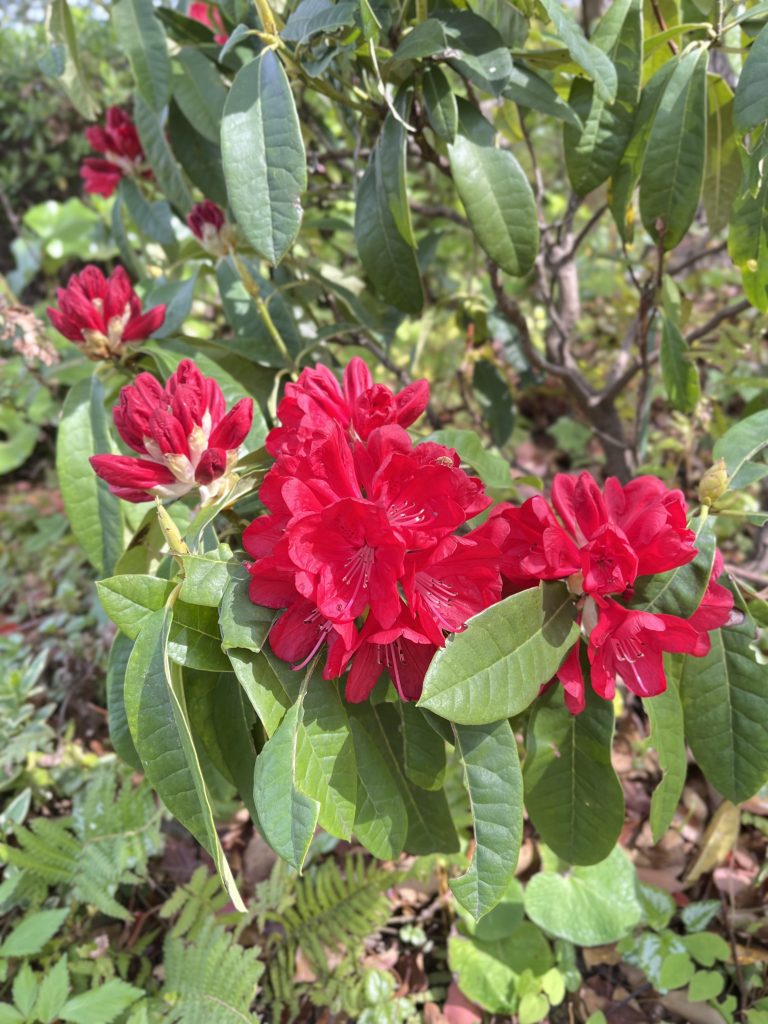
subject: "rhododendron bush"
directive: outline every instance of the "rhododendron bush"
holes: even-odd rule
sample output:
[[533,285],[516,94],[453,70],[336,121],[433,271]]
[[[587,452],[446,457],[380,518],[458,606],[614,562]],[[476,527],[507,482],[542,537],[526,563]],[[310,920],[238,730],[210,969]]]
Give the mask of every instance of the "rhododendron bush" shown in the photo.
[[[754,498],[767,470],[768,414],[759,403],[729,429],[703,390],[707,352],[688,349],[735,312],[726,308],[694,327],[679,275],[699,257],[672,253],[702,226],[701,195],[711,236],[725,233],[746,294],[737,311],[768,308],[768,281],[754,219],[765,218],[766,28],[735,12],[730,24],[661,26],[638,0],[611,3],[589,39],[558,3],[391,6],[326,0],[191,3],[182,11],[146,0],[115,0],[111,17],[135,78],[135,93],[86,131],[93,152],[81,167],[84,191],[105,204],[119,260],[110,272],[86,264],[59,289],[49,320],[89,365],[69,392],[58,435],[58,472],[72,527],[98,573],[102,606],[117,628],[108,675],[110,730],[117,754],[145,773],[167,807],[210,853],[237,907],[243,907],[218,835],[213,808],[222,792],[236,793],[273,851],[300,870],[318,826],[383,858],[460,851],[450,778],[462,779],[475,838],[464,872],[450,880],[456,899],[477,919],[500,902],[515,872],[525,816],[560,859],[587,865],[608,857],[624,824],[623,794],[610,760],[615,716],[626,705],[644,717],[662,769],[650,811],[655,838],[669,828],[684,785],[687,746],[714,789],[736,803],[758,791],[768,776],[768,682],[758,635],[766,603],[729,573],[718,543],[724,511],[748,529],[766,521]],[[512,397],[534,381],[554,388],[590,437],[588,455],[540,480],[518,456]],[[602,217],[630,291],[609,341],[579,337],[578,262]],[[697,424],[684,464],[650,463],[647,437],[653,402]],[[549,199],[536,154],[536,119],[562,121],[567,180],[549,183],[563,203]],[[464,293],[445,277],[441,245],[457,239],[475,285]],[[717,63],[724,38],[745,57],[739,80]],[[717,112],[738,169],[706,140]],[[77,51],[70,38],[65,84],[78,101]]]

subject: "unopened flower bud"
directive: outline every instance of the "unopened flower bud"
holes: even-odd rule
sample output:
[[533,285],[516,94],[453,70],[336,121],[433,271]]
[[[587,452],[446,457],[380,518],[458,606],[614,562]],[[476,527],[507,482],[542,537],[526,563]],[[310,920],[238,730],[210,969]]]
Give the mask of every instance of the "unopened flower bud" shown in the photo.
[[229,249],[232,240],[231,229],[222,210],[208,198],[202,202],[194,205],[187,219],[188,226],[203,247],[214,255],[219,256],[225,255]]
[[188,547],[184,541],[176,524],[167,510],[160,501],[157,496],[155,499],[158,518],[161,531],[168,545],[172,555],[181,556],[188,555],[190,552]]
[[724,494],[728,487],[728,473],[725,461],[721,458],[710,467],[704,474],[699,484],[698,495],[702,504],[710,505]]

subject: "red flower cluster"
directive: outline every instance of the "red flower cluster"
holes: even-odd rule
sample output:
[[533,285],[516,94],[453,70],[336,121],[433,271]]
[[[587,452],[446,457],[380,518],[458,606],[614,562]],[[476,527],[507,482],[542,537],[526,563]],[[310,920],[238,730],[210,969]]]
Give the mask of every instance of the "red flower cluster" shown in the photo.
[[86,192],[108,197],[113,194],[123,176],[137,176],[150,177],[152,172],[146,165],[145,155],[134,123],[126,112],[118,107],[111,107],[106,112],[106,122],[104,126],[90,126],[84,132],[92,148],[104,157],[86,157],[80,170]]
[[184,359],[163,387],[150,373],[140,373],[133,384],[122,388],[119,405],[113,409],[114,421],[122,441],[145,458],[113,455],[96,455],[89,460],[97,475],[106,481],[113,494],[132,502],[150,501],[153,497],[178,498],[198,487],[203,503],[213,501],[230,487],[239,449],[250,429],[253,415],[253,399],[243,398],[227,413],[223,393],[215,379],[204,377],[192,361]]
[[479,479],[466,475],[454,450],[428,442],[414,446],[405,429],[421,415],[428,401],[428,385],[422,380],[396,394],[373,381],[364,361],[355,357],[344,372],[343,388],[325,366],[303,371],[297,383],[289,384],[277,411],[282,425],[269,433],[266,449],[277,458],[259,493],[270,514],[254,521],[244,533],[244,547],[252,557],[250,595],[254,603],[284,610],[269,633],[274,654],[300,668],[326,647],[325,678],[336,678],[350,667],[345,693],[350,702],[364,701],[385,669],[403,699],[418,699],[427,667],[446,634],[463,630],[467,619],[500,598],[499,547],[475,530],[459,536],[456,531],[490,504]]
[[[666,688],[662,657],[664,651],[704,655],[709,649],[708,631],[726,622],[733,602],[730,592],[715,582],[722,571],[722,561],[718,556],[709,586],[698,610],[688,619],[634,610],[615,599],[630,599],[636,578],[662,573],[689,563],[696,556],[695,535],[687,528],[685,499],[680,491],[670,491],[657,477],[639,477],[623,487],[615,477],[608,480],[602,494],[589,473],[578,476],[556,475],[552,495],[553,508],[541,497],[531,498],[518,508],[506,504],[498,506],[480,531],[500,547],[502,554],[501,571],[510,593],[538,584],[539,580],[567,579],[570,590],[581,597],[581,626],[587,637],[592,688],[605,699],[613,698],[617,675],[632,692],[644,697],[656,695]],[[574,714],[584,709],[584,683],[578,642],[557,673],[565,689],[566,704]]]
[[212,31],[217,28],[220,31],[214,35],[214,40],[217,44],[222,45],[227,42],[228,36],[226,32],[221,13],[218,7],[210,3],[204,2],[194,2],[189,5],[187,13],[188,17],[204,25]]
[[143,341],[150,337],[164,323],[166,307],[162,304],[142,313],[141,301],[133,289],[126,271],[119,265],[108,279],[97,266],[89,265],[80,274],[71,275],[66,287],[57,290],[59,309],[50,306],[46,311],[54,327],[68,339],[83,346],[87,357],[97,360],[113,358],[121,353],[123,345]]
[[202,202],[194,204],[187,218],[187,224],[194,235],[206,249],[216,255],[225,255],[228,250],[230,239],[230,229],[224,212],[212,200],[206,199]]

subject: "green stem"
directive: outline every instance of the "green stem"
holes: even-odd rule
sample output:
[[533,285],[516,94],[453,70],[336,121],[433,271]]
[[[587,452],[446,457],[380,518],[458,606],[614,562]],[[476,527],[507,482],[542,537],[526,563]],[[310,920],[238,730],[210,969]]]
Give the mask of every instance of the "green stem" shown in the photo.
[[427,0],[416,0],[416,20],[417,24],[427,20],[428,14],[428,5]]
[[277,24],[273,13],[269,4],[269,0],[254,0],[254,4],[265,33],[272,37],[277,36]]
[[248,294],[253,301],[270,337],[291,371],[295,373],[297,369],[293,358],[288,350],[286,345],[271,316],[268,307],[261,294],[261,289],[245,263],[240,259],[236,252],[232,250],[231,254],[238,274]]

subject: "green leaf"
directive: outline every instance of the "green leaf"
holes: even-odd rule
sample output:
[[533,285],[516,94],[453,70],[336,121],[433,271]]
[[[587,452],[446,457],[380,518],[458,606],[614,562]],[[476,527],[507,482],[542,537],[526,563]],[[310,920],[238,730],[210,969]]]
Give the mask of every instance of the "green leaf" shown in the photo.
[[109,617],[128,638],[135,639],[151,614],[164,607],[172,586],[169,581],[152,576],[135,574],[111,577],[97,582],[97,592],[103,608]]
[[134,96],[134,120],[147,159],[155,175],[158,184],[167,199],[185,219],[193,204],[192,196],[167,141],[165,127],[158,115],[149,104],[145,102],[140,94]]
[[173,64],[173,97],[183,114],[197,132],[206,139],[215,144],[219,144],[221,120],[227,95],[227,91],[214,65],[199,50],[192,48],[182,48],[177,55],[178,64]]
[[127,665],[133,646],[133,641],[122,633],[118,633],[113,642],[108,661],[106,677],[106,685],[109,731],[112,744],[117,756],[140,772],[142,769],[141,761],[136,751],[128,725],[124,697],[125,676]]
[[732,955],[730,946],[722,936],[712,932],[701,932],[682,937],[682,942],[690,954],[697,962],[706,967],[711,967],[718,961],[726,962],[730,960]]
[[464,136],[458,134],[448,151],[453,178],[474,233],[481,247],[507,274],[522,277],[532,268],[538,251],[539,235],[535,203],[532,191],[524,172],[510,151],[477,145]]
[[553,677],[567,652],[576,641],[578,635],[572,598],[563,584],[545,584],[511,596],[473,617],[464,632],[456,635],[435,656],[428,669],[419,705],[459,724],[488,724],[520,713],[535,699],[541,686]]
[[497,30],[484,18],[470,10],[440,11],[437,15],[444,27],[449,40],[449,47],[443,55],[453,68],[484,91],[499,96],[513,70],[513,66],[508,47]]
[[543,841],[570,864],[595,864],[606,857],[618,838],[624,819],[623,791],[611,764],[611,745],[614,715],[612,705],[595,694],[586,680],[586,709],[580,714],[572,716],[564,704],[562,686],[554,686],[535,703],[528,725],[524,774],[526,808]]
[[197,555],[182,556],[183,578],[180,597],[189,603],[207,607],[218,608],[230,579],[231,554],[228,548]]
[[232,648],[240,648],[258,653],[262,648],[265,640],[276,614],[274,609],[264,608],[253,603],[250,599],[248,591],[251,578],[250,574],[245,566],[237,563],[228,563],[228,580],[222,596],[219,611],[219,626],[222,639],[222,648],[226,651]]
[[768,96],[765,89],[765,83],[768,72],[768,26],[765,26],[751,46],[742,70],[734,97],[733,120],[736,131],[741,135],[748,133],[768,120]]
[[286,713],[279,726],[265,745],[257,759],[254,780],[254,800],[262,833],[274,851],[296,869],[301,871],[318,821],[320,806],[318,801],[305,795],[299,790],[296,779],[297,733],[302,705],[297,701]]
[[598,96],[606,103],[612,103],[616,98],[618,86],[617,72],[610,58],[600,49],[585,38],[581,29],[570,14],[562,8],[558,0],[541,0],[542,5],[552,21],[558,35],[564,43],[573,59],[587,74],[594,82]]
[[69,914],[69,908],[44,910],[27,914],[9,933],[0,945],[0,957],[11,958],[19,958],[38,954],[60,929]]
[[475,470],[487,488],[508,493],[512,486],[509,462],[505,458],[483,447],[478,434],[474,431],[450,427],[435,431],[428,437],[429,441],[454,449],[459,455],[463,463]]
[[383,860],[391,860],[397,858],[404,848],[408,826],[408,819],[399,789],[385,759],[374,743],[361,720],[353,717],[350,721],[357,768],[357,802],[353,830],[359,841],[376,857]]
[[151,202],[146,199],[133,179],[129,177],[122,177],[119,186],[119,195],[138,230],[149,238],[166,246],[174,244],[176,240],[170,219],[171,211],[169,204],[163,200]]
[[224,208],[228,203],[227,191],[222,164],[220,147],[199,134],[184,117],[176,103],[171,101],[168,122],[168,133],[173,152],[191,181],[208,197]]
[[4,1003],[0,1003],[0,1024],[24,1024],[27,1018],[23,1015],[12,1005]]
[[104,400],[104,389],[99,379],[95,376],[78,381],[68,393],[64,403],[57,436],[56,466],[62,496],[74,535],[99,575],[111,572],[122,551],[123,522],[119,499],[110,493],[106,483],[96,476],[89,462],[90,456],[100,453],[111,453],[115,450],[109,435]]
[[658,932],[667,927],[677,908],[674,898],[667,891],[638,882],[637,889],[637,894],[643,910],[643,920],[649,927]]
[[438,66],[434,65],[425,69],[422,79],[422,88],[425,107],[430,126],[439,137],[448,142],[453,142],[458,126],[458,109],[455,96],[445,75]]
[[471,865],[464,875],[449,882],[457,901],[477,920],[494,908],[504,896],[514,875],[522,836],[523,785],[515,738],[508,721],[504,720],[490,725],[482,726],[453,725],[456,749],[463,767],[465,784],[469,793],[476,846]]
[[100,983],[98,987],[74,997],[65,1004],[60,1013],[62,1020],[74,1024],[110,1024],[120,1014],[144,995],[144,991],[117,978]]
[[635,868],[618,846],[604,860],[587,867],[573,867],[566,876],[551,872],[539,872],[532,877],[525,888],[524,901],[526,914],[539,926],[552,934],[581,946],[595,946],[614,942],[631,932],[642,916],[642,907],[637,897]]
[[755,464],[753,460],[768,447],[768,410],[763,410],[745,418],[733,425],[716,443],[713,450],[713,460],[724,458],[729,476],[729,488],[738,489],[768,473],[768,466],[763,463]]
[[410,853],[419,855],[440,852],[446,854],[459,850],[459,842],[444,791],[428,791],[414,785],[407,777],[404,770],[405,753],[400,719],[397,710],[389,704],[384,703],[376,705],[366,703],[348,706],[349,718],[357,718],[364,726],[374,745],[383,757],[399,791],[401,801],[407,813],[408,825],[405,848]]
[[432,727],[427,720],[425,712],[411,704],[398,702],[397,706],[403,738],[404,763],[405,773],[414,785],[419,786],[423,789],[442,789],[446,770],[445,741]]
[[259,654],[249,650],[231,648],[227,653],[233,669],[244,691],[269,737],[278,727],[286,711],[294,702],[298,685],[296,678],[289,666],[273,658],[268,658],[265,652]]
[[[227,346],[252,361],[271,367],[283,367],[286,360],[277,347],[239,276],[232,259],[229,257],[220,261],[215,271],[226,318],[236,333],[236,339],[228,339]],[[296,355],[304,345],[289,304],[281,292],[268,280],[261,276],[256,261],[241,260],[258,286],[274,324],[290,353]]]
[[698,607],[703,597],[711,576],[716,552],[714,529],[712,520],[697,518],[690,523],[696,537],[698,553],[691,563],[652,576],[640,577],[635,584],[631,607],[648,612],[670,614],[687,619]]
[[723,78],[707,75],[707,148],[705,176],[703,186],[703,200],[709,229],[712,234],[718,233],[728,224],[733,203],[739,190],[741,175],[738,140],[733,127],[733,94],[729,85]]
[[764,140],[760,146],[745,165],[744,179],[732,208],[728,234],[728,249],[731,259],[741,272],[744,292],[750,303],[762,312],[768,312],[768,176],[762,171],[767,147]]
[[662,314],[662,327],[660,347],[660,359],[662,378],[667,395],[673,408],[689,414],[693,412],[698,404],[701,394],[698,370],[691,360],[688,346],[677,325],[668,315]]
[[307,185],[306,159],[297,112],[287,77],[280,61],[272,50],[267,49],[238,72],[226,102],[221,129],[222,158],[230,203],[246,237],[260,255],[274,265],[280,261],[292,244],[299,230],[302,214],[300,198]]
[[49,42],[65,53],[64,70],[57,76],[77,111],[87,120],[94,120],[99,115],[100,105],[92,94],[82,68],[76,31],[67,0],[52,0],[46,12],[46,32]]
[[157,114],[161,113],[167,104],[170,96],[171,74],[164,29],[154,14],[153,0],[120,0],[112,6],[112,16],[115,33],[128,56],[139,93],[148,106]]
[[307,42],[312,36],[320,33],[331,34],[337,29],[353,25],[357,8],[357,4],[348,0],[340,0],[336,4],[326,0],[302,0],[288,18],[280,36],[284,41],[301,45]]
[[697,932],[706,928],[722,909],[722,903],[718,900],[706,900],[691,903],[681,909],[680,915],[687,932]]
[[22,1012],[25,1018],[32,1012],[39,993],[39,983],[38,978],[28,962],[24,962],[21,966],[13,980],[12,989],[12,996],[16,1005]]
[[690,981],[687,994],[690,1001],[695,1002],[703,1002],[715,999],[719,996],[725,986],[725,977],[718,971],[697,971]]
[[564,146],[569,179],[578,195],[585,195],[596,188],[616,171],[632,134],[636,107],[638,103],[642,62],[642,3],[638,0],[622,0],[609,6],[591,40],[610,57],[616,68],[618,79],[616,99],[610,104],[600,97],[592,83],[578,77],[572,84],[569,102],[583,124],[581,131],[566,123],[564,130]]
[[162,339],[178,333],[181,329],[190,312],[197,282],[197,270],[191,276],[182,281],[173,281],[161,280],[150,288],[144,295],[144,306],[149,307],[162,304],[166,306],[165,321],[154,333],[153,338]]
[[475,937],[453,936],[448,940],[448,960],[451,970],[456,973],[460,990],[469,999],[489,1012],[508,1015],[514,1013],[518,1006],[517,993],[522,975],[527,971],[537,977],[543,975],[552,965],[553,958],[549,945],[539,929],[529,922],[521,922],[511,933],[498,940],[482,940]]
[[708,50],[699,47],[681,55],[663,92],[651,129],[640,179],[640,211],[644,226],[654,240],[662,243],[666,250],[673,248],[680,242],[690,227],[697,210],[703,181],[706,152],[706,73]]
[[683,709],[678,689],[678,677],[682,667],[682,660],[666,656],[665,661],[665,672],[667,680],[667,689],[662,693],[643,702],[651,727],[650,744],[656,751],[663,777],[652,794],[650,820],[654,843],[658,843],[671,824],[683,791],[687,770]]
[[414,27],[400,43],[393,57],[394,62],[412,60],[432,56],[448,47],[448,37],[441,21],[435,18],[427,18]]
[[230,667],[228,658],[221,648],[221,639],[218,627],[218,617],[216,609],[194,605],[178,600],[175,605],[168,649],[171,660],[186,667],[205,671],[218,672],[227,671]]
[[749,798],[763,786],[768,778],[768,722],[764,713],[765,703],[768,696],[768,675],[764,666],[758,663],[753,647],[756,626],[748,615],[742,623],[709,632],[711,650],[703,659],[685,655],[680,678],[686,736],[696,759],[710,783],[735,804]]
[[406,191],[406,131],[390,112],[387,117],[371,154],[368,165],[359,185],[356,198],[354,232],[361,262],[374,287],[389,302],[406,313],[419,313],[423,304],[423,293]]
[[502,95],[523,107],[528,107],[572,125],[579,130],[582,125],[578,115],[552,87],[549,83],[519,61],[516,61],[503,89]]
[[695,972],[695,967],[687,953],[673,953],[664,958],[659,975],[659,983],[661,992],[681,988],[688,984]]
[[483,411],[483,416],[489,426],[493,443],[498,446],[504,445],[511,435],[514,425],[514,407],[508,381],[496,365],[488,360],[480,359],[475,363],[472,381],[473,388]]
[[34,1018],[47,1024],[59,1019],[61,1010],[66,1002],[70,990],[67,958],[66,953],[60,957],[52,968],[47,971],[41,982],[39,992],[34,1008]]
[[128,662],[125,680],[125,707],[132,738],[148,779],[168,809],[210,853],[236,909],[245,909],[219,842],[209,797],[189,726],[180,669],[169,661],[169,641],[172,613],[168,607],[152,613],[140,631]]

